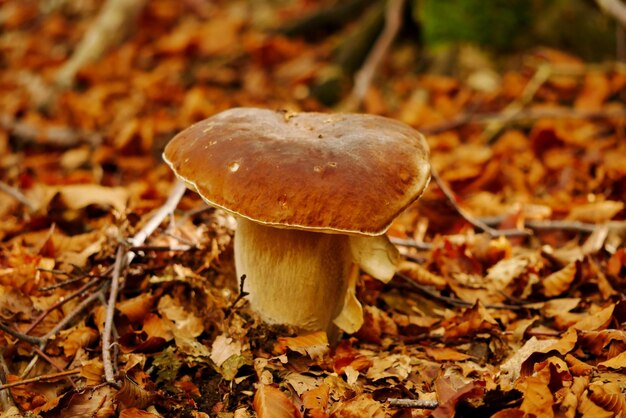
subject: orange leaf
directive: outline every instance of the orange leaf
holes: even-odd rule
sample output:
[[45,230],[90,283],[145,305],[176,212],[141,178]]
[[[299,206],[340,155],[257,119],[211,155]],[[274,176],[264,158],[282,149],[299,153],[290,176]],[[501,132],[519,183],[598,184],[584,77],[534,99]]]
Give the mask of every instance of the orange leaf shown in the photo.
[[329,345],[326,332],[321,331],[299,335],[295,337],[282,337],[278,338],[277,351],[281,352],[285,352],[287,348],[303,355],[307,355],[312,358],[320,358],[328,352]]
[[300,418],[303,416],[291,399],[276,387],[262,384],[257,390],[253,402],[253,407],[259,418]]
[[549,275],[542,280],[543,288],[543,294],[547,297],[553,297],[558,296],[568,290],[576,276],[577,268],[577,264],[574,262],[567,264],[564,268]]

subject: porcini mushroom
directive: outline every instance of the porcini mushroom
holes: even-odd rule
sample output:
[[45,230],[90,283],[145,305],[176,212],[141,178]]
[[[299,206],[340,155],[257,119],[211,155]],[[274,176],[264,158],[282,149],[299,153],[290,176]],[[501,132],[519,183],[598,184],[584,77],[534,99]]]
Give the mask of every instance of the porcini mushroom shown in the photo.
[[217,114],[190,127],[175,136],[166,147],[163,156],[176,175],[209,204],[234,214],[238,222],[234,248],[237,274],[246,276],[244,288],[252,308],[267,322],[288,324],[304,330],[323,330],[335,335],[336,326],[349,333],[357,331],[362,323],[362,311],[354,290],[359,266],[367,273],[383,281],[389,281],[395,273],[399,255],[384,234],[395,217],[422,194],[430,179],[428,148],[423,135],[403,123],[380,116],[352,114],[295,113],[253,108],[235,108]]

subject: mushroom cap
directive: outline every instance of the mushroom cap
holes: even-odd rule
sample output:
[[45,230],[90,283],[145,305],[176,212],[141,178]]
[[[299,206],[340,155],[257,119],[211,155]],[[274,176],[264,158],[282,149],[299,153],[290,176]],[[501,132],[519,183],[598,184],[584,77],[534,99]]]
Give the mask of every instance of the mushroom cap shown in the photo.
[[163,157],[178,177],[199,194],[208,204],[268,226],[360,235],[380,235],[386,231],[395,217],[422,194],[430,179],[429,151],[424,136],[406,124],[380,116],[357,114],[296,113],[254,108],[233,108],[199,122],[179,133],[166,146]]

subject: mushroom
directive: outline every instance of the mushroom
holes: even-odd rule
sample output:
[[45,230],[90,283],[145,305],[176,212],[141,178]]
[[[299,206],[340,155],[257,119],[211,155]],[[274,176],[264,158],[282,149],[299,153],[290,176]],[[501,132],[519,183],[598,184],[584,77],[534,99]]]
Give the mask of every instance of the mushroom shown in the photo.
[[209,204],[233,214],[237,220],[234,249],[237,275],[245,275],[244,288],[251,306],[266,322],[288,324],[302,330],[325,330],[331,338],[339,333],[336,327],[349,333],[356,332],[363,323],[362,308],[355,295],[355,285],[360,269],[385,283],[394,276],[400,255],[384,234],[396,216],[421,195],[430,180],[429,152],[424,137],[406,124],[380,116],[353,114],[295,113],[254,108],[235,108],[220,113],[195,124],[175,136],[166,146],[163,156],[176,175]]

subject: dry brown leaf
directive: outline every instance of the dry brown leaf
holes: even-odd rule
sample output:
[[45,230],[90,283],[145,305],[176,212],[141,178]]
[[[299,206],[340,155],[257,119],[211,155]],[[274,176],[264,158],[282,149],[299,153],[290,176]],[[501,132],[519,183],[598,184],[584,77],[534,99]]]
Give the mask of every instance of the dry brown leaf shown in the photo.
[[451,318],[441,325],[445,327],[444,336],[447,340],[458,338],[468,337],[483,332],[489,333],[500,330],[498,324],[492,316],[487,311],[479,301],[474,306],[465,310],[462,315]]
[[233,356],[241,355],[242,349],[242,344],[240,341],[236,341],[229,337],[224,334],[217,336],[212,345],[210,357],[213,362],[219,367],[229,358]]
[[376,344],[381,344],[383,335],[390,336],[397,336],[398,332],[397,325],[388,314],[375,306],[365,304],[363,313],[364,321],[363,325],[355,335],[355,337],[363,341],[370,342]]
[[301,418],[302,414],[291,399],[279,389],[273,386],[260,384],[255,394],[253,402],[253,406],[256,413],[259,418]]
[[438,400],[438,406],[431,415],[435,418],[451,418],[455,416],[456,405],[460,400],[475,397],[483,398],[485,387],[485,382],[478,380],[468,382],[459,386],[449,377],[440,376],[435,382],[435,388]]
[[121,389],[116,393],[115,398],[124,408],[133,408],[144,409],[152,403],[153,396],[151,392],[145,389],[125,375],[122,381]]
[[392,354],[388,355],[382,355],[376,356],[371,359],[373,364],[367,371],[367,378],[374,381],[389,377],[393,377],[402,381],[406,379],[411,371],[411,360],[409,356],[402,354]]
[[386,416],[383,406],[372,398],[370,394],[361,394],[347,401],[338,404],[338,406],[332,410],[332,418],[354,418],[358,417],[379,418],[385,418]]
[[98,332],[92,328],[84,326],[79,327],[75,327],[67,331],[61,333],[60,336],[63,338],[59,344],[62,348],[66,357],[73,357],[79,349],[91,346],[95,342],[98,340],[99,336]]
[[440,289],[445,287],[447,282],[443,277],[433,274],[420,264],[406,261],[400,264],[399,269],[401,271],[421,285],[429,286],[433,286]]
[[114,400],[115,390],[108,386],[101,386],[94,389],[87,389],[83,392],[71,395],[67,404],[62,407],[62,413],[64,417],[86,417],[101,418],[112,417],[115,412],[115,407]]
[[80,375],[86,379],[86,386],[94,386],[99,384],[102,382],[104,375],[104,365],[100,359],[96,358],[97,359],[88,360],[82,363],[82,366],[80,371]]
[[55,187],[50,186],[42,190],[40,196],[35,200],[41,203],[42,207],[47,207],[53,200],[61,203],[65,208],[75,210],[84,208],[90,205],[96,205],[106,207],[111,207],[122,214],[125,210],[129,195],[127,189],[122,187],[106,187],[93,184],[78,184]]
[[574,377],[571,385],[565,393],[558,408],[557,416],[565,418],[575,418],[580,398],[582,394],[586,389],[589,383],[589,378],[585,376],[586,377]]
[[324,382],[317,387],[309,390],[305,392],[301,395],[303,404],[309,413],[313,414],[313,410],[318,414],[326,411],[326,410],[329,405],[329,400],[330,388],[327,383]]
[[541,311],[544,316],[551,318],[559,315],[565,312],[568,312],[576,308],[579,304],[581,300],[580,298],[559,298],[557,299],[552,299],[544,303]]
[[472,357],[466,354],[460,352],[454,349],[447,347],[426,347],[425,350],[427,355],[436,361],[461,361],[466,360],[472,358]]
[[198,337],[204,330],[204,326],[201,318],[188,311],[177,301],[168,295],[163,295],[158,302],[158,310],[161,315],[174,322],[175,327],[173,331],[178,335],[193,338]]
[[612,304],[607,307],[591,315],[588,315],[576,323],[573,327],[578,330],[586,331],[590,331],[604,329],[608,326],[613,317],[613,312],[616,305]]
[[600,366],[612,369],[622,369],[626,368],[626,352],[623,352],[610,359],[597,364]]
[[523,391],[523,400],[519,409],[530,415],[540,417],[554,417],[553,404],[560,399],[555,397],[559,391],[571,385],[572,377],[565,362],[557,357],[550,357],[545,361],[534,366],[535,372],[533,375],[527,376],[517,385],[519,390]]
[[624,209],[624,202],[606,200],[608,201],[603,201],[584,204],[573,207],[567,217],[567,219],[577,221],[593,223],[601,223],[609,221],[618,213]]
[[162,415],[155,414],[136,408],[128,408],[121,411],[118,418],[160,418]]
[[589,387],[589,391],[588,395],[590,400],[605,410],[613,412],[617,416],[623,416],[626,412],[626,399],[619,384],[615,382],[604,383],[594,382]]
[[549,275],[542,280],[543,290],[543,294],[547,297],[553,297],[558,296],[567,291],[574,280],[577,272],[577,263],[570,263],[560,270]]
[[314,359],[320,359],[329,351],[329,345],[327,335],[325,331],[319,331],[306,334],[302,334],[295,337],[279,337],[276,349],[279,353],[284,353],[288,349],[310,357]]
[[346,367],[350,366],[354,370],[362,372],[370,368],[374,362],[351,346],[348,341],[344,340],[335,350],[332,356],[333,364],[333,368],[336,373],[340,375],[344,373]]
[[588,391],[584,391],[581,396],[578,406],[578,413],[581,418],[614,418],[615,414],[602,408],[596,404],[590,399],[588,395]]
[[151,292],[144,292],[135,297],[119,302],[116,306],[117,309],[128,318],[131,323],[136,324],[142,322],[143,320],[148,314],[152,308],[154,301],[154,297]]
[[572,354],[568,353],[564,358],[567,364],[572,375],[577,376],[585,376],[590,375],[594,371],[594,367],[588,364],[573,356]]

